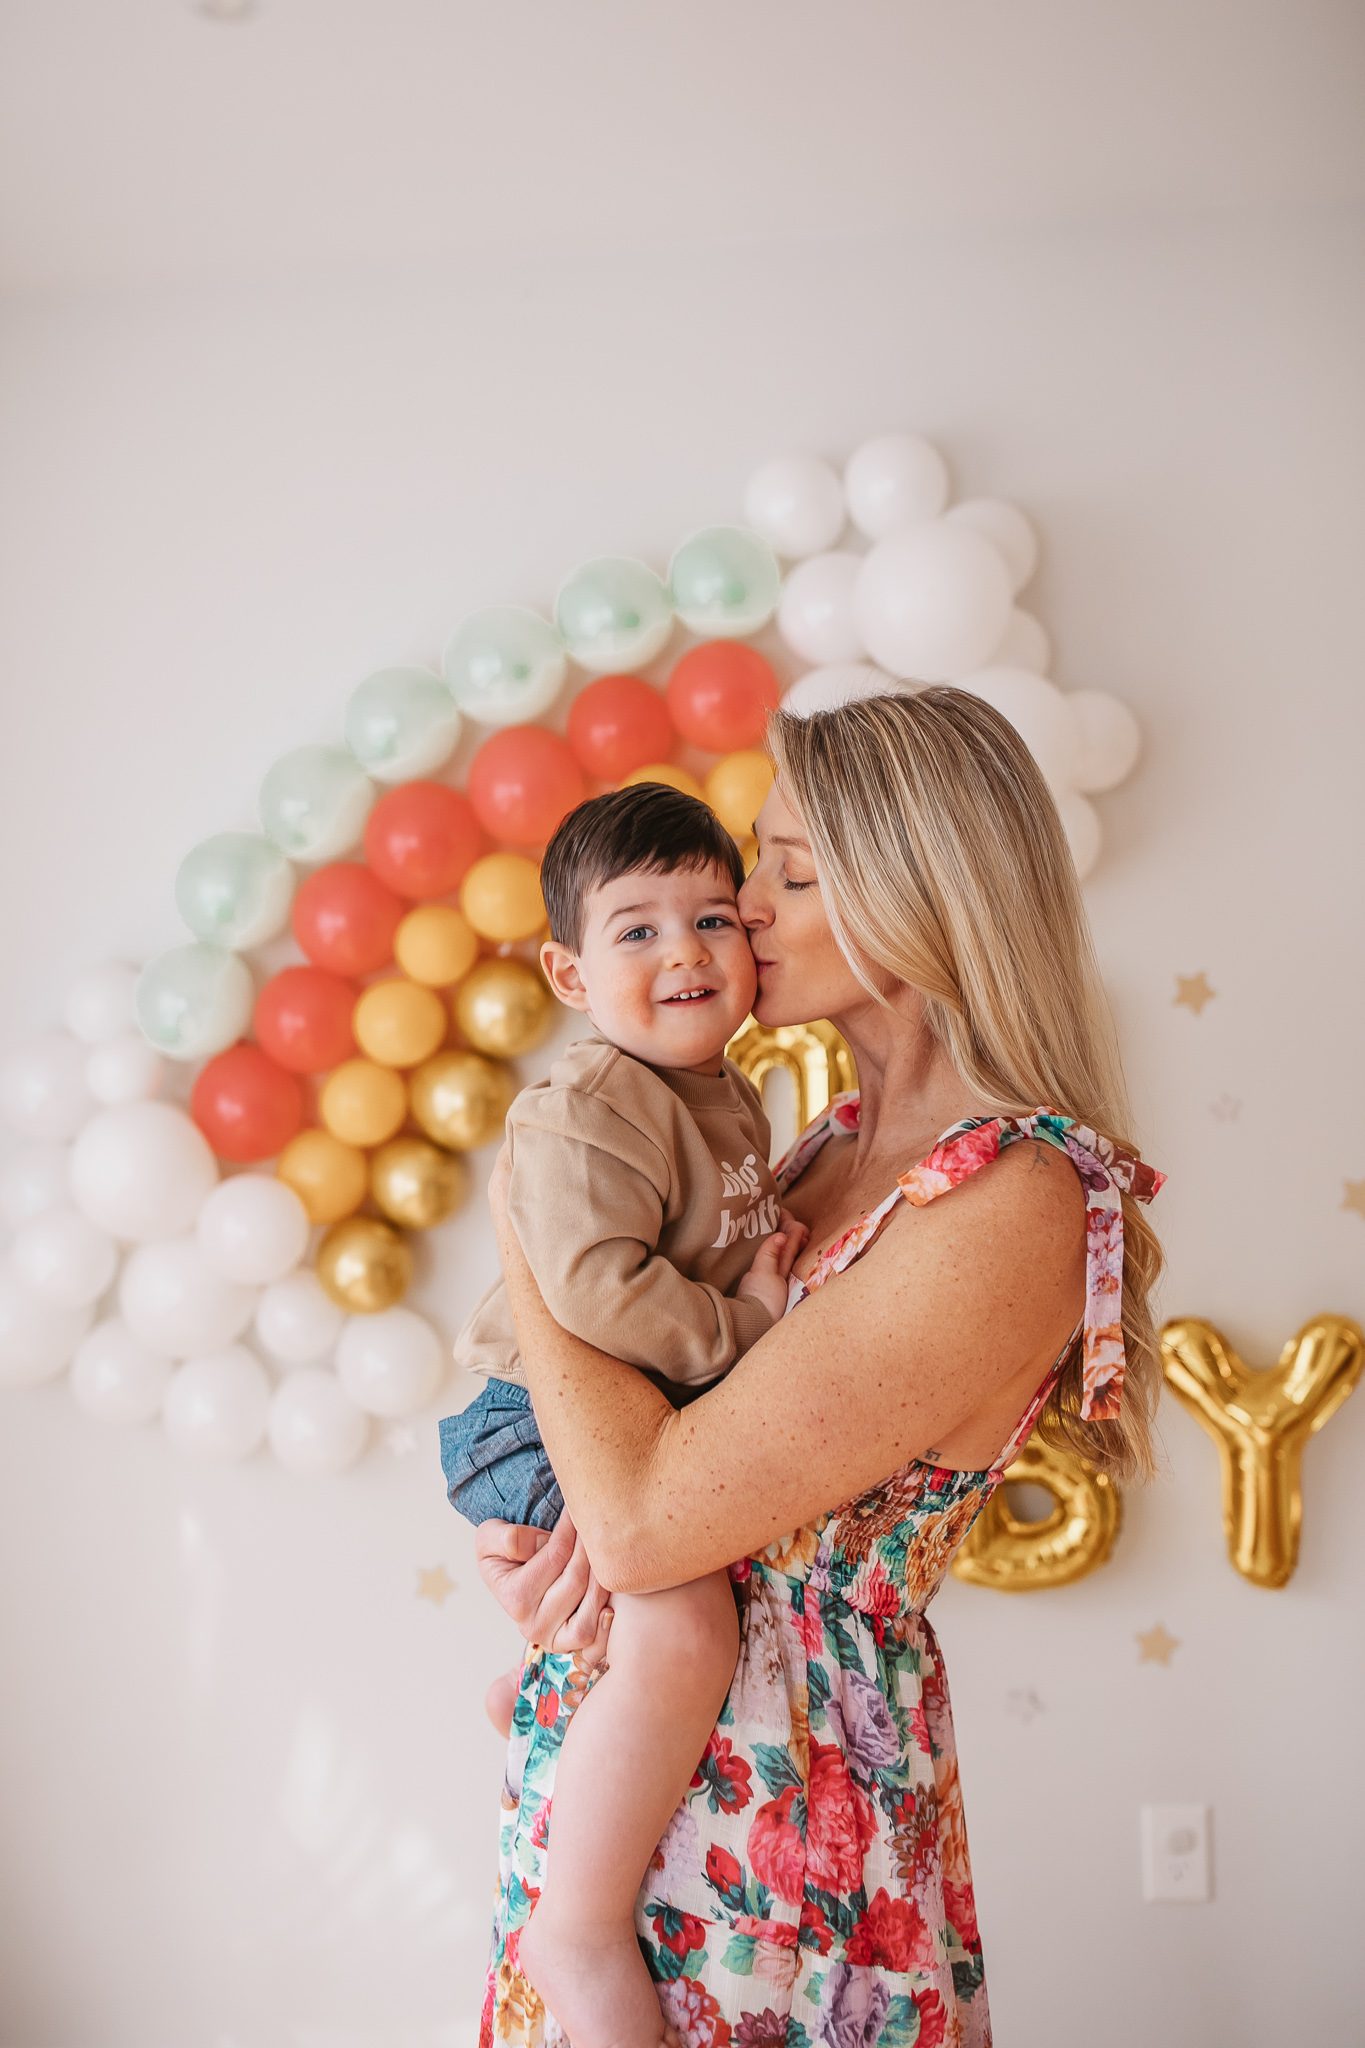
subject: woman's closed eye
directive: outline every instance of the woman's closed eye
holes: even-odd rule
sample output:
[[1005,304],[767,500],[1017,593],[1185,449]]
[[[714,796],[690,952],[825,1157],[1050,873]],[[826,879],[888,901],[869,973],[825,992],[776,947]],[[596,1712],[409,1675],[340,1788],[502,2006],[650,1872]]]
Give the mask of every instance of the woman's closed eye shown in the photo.
[[784,869],[780,877],[785,888],[789,891],[802,891],[816,885],[816,876],[804,880],[793,878]]

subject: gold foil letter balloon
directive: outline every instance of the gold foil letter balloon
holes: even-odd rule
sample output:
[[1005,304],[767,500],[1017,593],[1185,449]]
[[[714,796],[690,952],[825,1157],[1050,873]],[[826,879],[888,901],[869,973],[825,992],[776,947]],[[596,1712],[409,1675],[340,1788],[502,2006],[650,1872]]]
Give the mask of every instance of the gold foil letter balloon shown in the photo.
[[516,1082],[506,1068],[476,1052],[447,1051],[437,1055],[413,1072],[409,1083],[412,1114],[425,1134],[437,1144],[454,1151],[474,1150],[501,1137],[508,1109],[517,1091]]
[[[1003,1484],[995,1491],[965,1539],[952,1566],[953,1575],[964,1582],[1005,1592],[1041,1590],[1075,1583],[1107,1561],[1121,1522],[1121,1497],[1112,1481],[1075,1452],[1048,1445],[1035,1435],[1006,1469]],[[1005,1493],[1010,1483],[1043,1487],[1055,1501],[1051,1513],[1039,1522],[1022,1521],[1012,1512]]]
[[525,962],[513,959],[489,959],[476,966],[461,983],[455,998],[455,1021],[476,1051],[505,1060],[527,1054],[541,1044],[552,1026],[555,1000],[540,974]]
[[467,1192],[468,1174],[462,1160],[451,1152],[417,1137],[398,1137],[380,1148],[370,1160],[370,1191],[377,1206],[394,1224],[415,1229],[431,1228],[447,1219],[459,1206]]
[[1300,1459],[1307,1437],[1321,1429],[1354,1388],[1365,1360],[1365,1339],[1359,1326],[1346,1318],[1324,1315],[1312,1320],[1286,1345],[1275,1369],[1250,1370],[1214,1326],[1197,1318],[1169,1322],[1160,1334],[1166,1382],[1217,1442],[1222,1470],[1223,1519],[1229,1557],[1236,1569],[1254,1584],[1273,1589],[1286,1586],[1297,1564],[1301,1518]]
[[401,1299],[411,1281],[412,1251],[402,1235],[386,1222],[363,1216],[354,1216],[333,1226],[319,1247],[315,1270],[324,1289],[338,1305],[354,1314],[372,1314],[391,1307]]
[[827,1107],[832,1096],[857,1087],[856,1070],[850,1048],[831,1024],[821,1019],[807,1025],[763,1027],[751,1017],[726,1047],[726,1054],[762,1094],[764,1076],[778,1068],[791,1074],[796,1096],[796,1129],[798,1133]]

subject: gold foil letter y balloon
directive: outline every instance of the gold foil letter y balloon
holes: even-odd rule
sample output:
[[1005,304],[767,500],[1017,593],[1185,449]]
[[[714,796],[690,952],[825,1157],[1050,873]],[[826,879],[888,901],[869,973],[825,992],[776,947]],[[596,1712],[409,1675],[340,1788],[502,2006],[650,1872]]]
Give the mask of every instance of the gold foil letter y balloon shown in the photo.
[[1308,1323],[1285,1347],[1275,1369],[1250,1370],[1213,1325],[1194,1318],[1167,1323],[1160,1336],[1166,1380],[1178,1397],[1217,1441],[1222,1469],[1224,1526],[1230,1560],[1243,1576],[1266,1589],[1286,1586],[1297,1564],[1301,1512],[1300,1457],[1308,1436],[1320,1429],[1353,1390],[1365,1360],[1365,1342],[1360,1327],[1346,1318],[1324,1315]]

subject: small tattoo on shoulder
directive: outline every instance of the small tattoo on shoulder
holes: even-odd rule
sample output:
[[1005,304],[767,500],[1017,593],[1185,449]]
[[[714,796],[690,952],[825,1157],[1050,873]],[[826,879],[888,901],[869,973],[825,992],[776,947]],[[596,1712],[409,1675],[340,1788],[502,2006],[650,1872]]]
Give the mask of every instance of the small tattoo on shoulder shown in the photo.
[[1035,1139],[1032,1143],[1032,1159],[1029,1169],[1030,1174],[1036,1172],[1041,1165],[1047,1164],[1048,1147]]

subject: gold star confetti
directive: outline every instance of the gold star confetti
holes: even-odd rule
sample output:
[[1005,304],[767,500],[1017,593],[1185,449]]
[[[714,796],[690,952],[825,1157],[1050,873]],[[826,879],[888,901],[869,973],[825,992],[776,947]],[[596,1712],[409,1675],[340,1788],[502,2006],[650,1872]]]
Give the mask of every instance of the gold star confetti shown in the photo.
[[431,1600],[436,1605],[441,1605],[448,1596],[456,1590],[455,1582],[450,1579],[443,1563],[429,1569],[418,1568],[418,1580],[417,1597]]
[[1176,976],[1178,993],[1173,1000],[1174,1006],[1185,1006],[1194,1014],[1200,1014],[1205,1004],[1217,995],[1208,983],[1205,975],[1202,971],[1191,977]]
[[1365,1180],[1360,1181],[1343,1181],[1345,1192],[1341,1206],[1342,1210],[1352,1210],[1365,1217]]
[[1140,1647],[1139,1662],[1155,1662],[1168,1667],[1174,1649],[1179,1646],[1180,1640],[1168,1634],[1163,1625],[1158,1623],[1153,1629],[1144,1633],[1138,1632],[1135,1638]]

